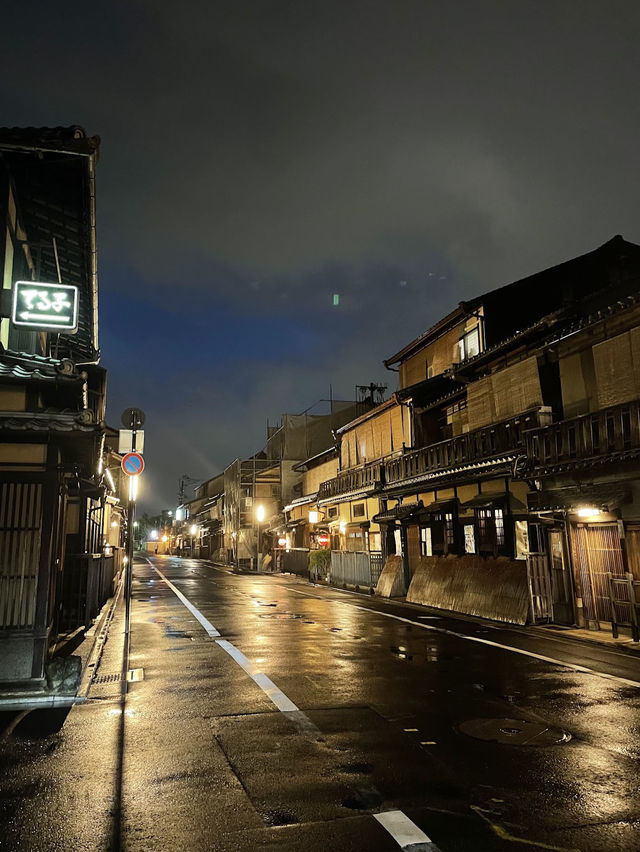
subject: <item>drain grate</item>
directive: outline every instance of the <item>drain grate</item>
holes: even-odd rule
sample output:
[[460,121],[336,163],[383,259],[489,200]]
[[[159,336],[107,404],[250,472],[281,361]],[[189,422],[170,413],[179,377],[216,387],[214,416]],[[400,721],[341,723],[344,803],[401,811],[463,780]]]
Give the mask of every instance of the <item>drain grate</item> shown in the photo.
[[122,673],[117,673],[113,674],[107,674],[96,677],[93,681],[94,684],[99,684],[116,683],[121,682],[122,678]]
[[[113,673],[105,674],[95,677],[92,681],[93,684],[101,684],[118,683],[122,682],[123,675],[122,671],[117,673]],[[126,678],[128,682],[142,681],[144,678],[144,671],[141,667],[137,669],[128,670],[126,674]]]

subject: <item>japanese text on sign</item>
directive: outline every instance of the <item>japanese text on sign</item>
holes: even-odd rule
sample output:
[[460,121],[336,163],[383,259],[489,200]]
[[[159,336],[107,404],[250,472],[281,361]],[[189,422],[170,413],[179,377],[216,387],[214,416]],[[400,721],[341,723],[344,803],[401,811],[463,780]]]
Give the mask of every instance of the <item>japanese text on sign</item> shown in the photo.
[[14,291],[12,315],[12,323],[17,326],[65,331],[73,331],[77,324],[78,300],[78,288],[71,285],[53,284],[25,281],[17,281],[14,286]]

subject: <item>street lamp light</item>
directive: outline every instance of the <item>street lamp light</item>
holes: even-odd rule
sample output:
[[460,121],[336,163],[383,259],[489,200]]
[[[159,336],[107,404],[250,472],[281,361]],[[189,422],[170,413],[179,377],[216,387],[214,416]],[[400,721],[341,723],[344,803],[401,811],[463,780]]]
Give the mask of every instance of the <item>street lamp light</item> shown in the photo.
[[265,507],[260,503],[256,508],[256,518],[258,526],[257,546],[257,550],[256,565],[258,571],[260,567],[261,553],[261,524],[265,518]]

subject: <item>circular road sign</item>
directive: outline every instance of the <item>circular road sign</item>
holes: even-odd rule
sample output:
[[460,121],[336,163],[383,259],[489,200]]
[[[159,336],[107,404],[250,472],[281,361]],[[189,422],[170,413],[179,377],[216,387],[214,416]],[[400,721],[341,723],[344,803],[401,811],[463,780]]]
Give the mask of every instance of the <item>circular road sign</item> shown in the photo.
[[145,424],[145,414],[141,409],[133,407],[123,410],[121,417],[121,421],[124,427],[128,429],[139,429]]
[[122,458],[121,466],[124,473],[130,476],[138,475],[142,473],[145,465],[143,457],[139,453],[133,452],[129,452]]

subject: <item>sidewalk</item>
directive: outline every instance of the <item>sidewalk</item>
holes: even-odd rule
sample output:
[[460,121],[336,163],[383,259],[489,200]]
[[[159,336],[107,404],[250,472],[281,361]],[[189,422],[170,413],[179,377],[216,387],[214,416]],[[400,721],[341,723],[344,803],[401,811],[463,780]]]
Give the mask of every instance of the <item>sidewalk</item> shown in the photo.
[[607,629],[598,630],[590,630],[583,628],[574,628],[550,624],[548,625],[535,625],[523,629],[543,635],[556,634],[560,637],[572,639],[578,641],[598,644],[618,648],[631,653],[640,653],[640,643],[632,641],[630,628],[619,627],[620,636],[616,640]]

